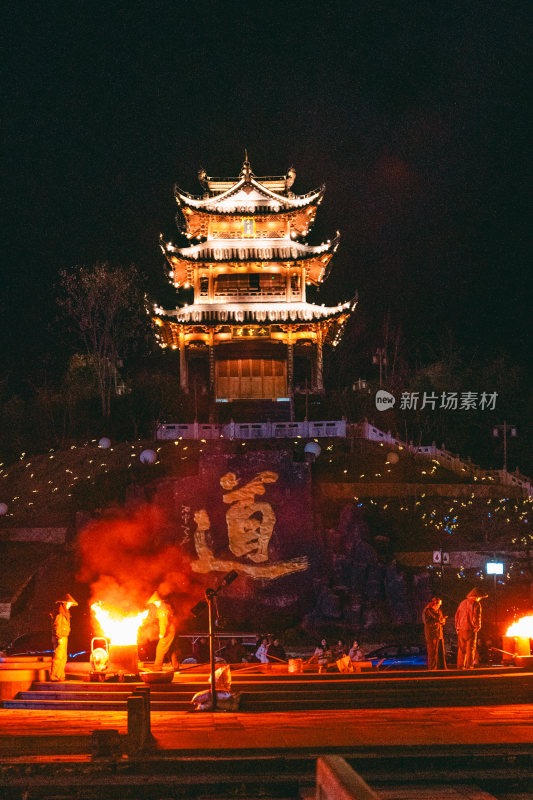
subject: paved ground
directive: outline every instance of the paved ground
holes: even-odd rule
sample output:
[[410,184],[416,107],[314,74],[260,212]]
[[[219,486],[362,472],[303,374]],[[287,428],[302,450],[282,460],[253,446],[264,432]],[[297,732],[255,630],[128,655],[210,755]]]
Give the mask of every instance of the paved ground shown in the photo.
[[[277,751],[300,749],[340,748],[371,749],[390,746],[400,747],[438,745],[510,745],[533,746],[533,703],[529,705],[408,709],[284,712],[248,714],[240,713],[216,713],[156,712],[152,714],[152,731],[160,750],[183,753],[187,752],[255,749]],[[88,752],[88,738],[94,729],[114,728],[124,735],[127,731],[126,715],[122,712],[93,712],[59,711],[52,715],[47,711],[0,710],[0,756],[3,760],[25,756],[52,756],[82,755]]]

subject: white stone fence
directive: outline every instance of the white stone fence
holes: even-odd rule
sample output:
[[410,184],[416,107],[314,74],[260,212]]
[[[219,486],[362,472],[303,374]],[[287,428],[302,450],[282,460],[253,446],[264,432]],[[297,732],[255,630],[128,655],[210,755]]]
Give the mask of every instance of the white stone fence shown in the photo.
[[406,443],[393,436],[390,431],[384,432],[370,423],[366,422],[347,424],[347,436],[355,438],[360,438],[385,444],[393,448],[402,449],[431,461],[437,461],[442,466],[454,472],[467,476],[477,482],[498,483],[505,485],[518,487],[526,497],[533,497],[533,485],[530,478],[517,472],[511,474],[505,470],[486,470],[473,463],[469,459],[464,460],[459,456],[435,445],[414,446],[412,442]]
[[268,422],[214,424],[194,423],[160,423],[156,429],[156,440],[170,440],[189,439],[204,440],[225,439],[229,440],[242,439],[279,439],[339,437],[344,438],[357,438],[381,443],[389,447],[407,451],[426,460],[435,462],[451,471],[480,482],[500,484],[519,488],[525,497],[533,497],[533,485],[531,479],[517,472],[511,473],[504,470],[485,470],[472,462],[435,445],[416,446],[412,442],[407,443],[393,436],[390,431],[385,432],[366,421],[359,423],[348,423],[344,419],[333,421]]
[[241,423],[233,422],[225,424],[215,424],[193,423],[189,424],[171,423],[160,423],[156,430],[156,439],[161,440],[195,439],[199,440],[228,439],[300,438],[341,437],[346,438],[346,420],[332,421],[274,422]]

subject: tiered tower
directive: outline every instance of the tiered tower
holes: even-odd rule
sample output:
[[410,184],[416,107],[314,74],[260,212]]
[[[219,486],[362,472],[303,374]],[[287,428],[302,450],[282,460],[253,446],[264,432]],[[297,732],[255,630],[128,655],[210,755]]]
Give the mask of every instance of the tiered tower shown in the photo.
[[204,192],[201,197],[192,196],[175,187],[175,196],[182,216],[181,233],[188,240],[183,247],[161,239],[161,247],[170,266],[169,278],[176,288],[193,288],[194,303],[171,310],[155,308],[160,344],[180,350],[180,378],[182,390],[188,391],[190,366],[195,359],[195,381],[200,376],[216,402],[288,400],[292,397],[295,381],[306,382],[309,389],[323,392],[323,346],[326,341],[338,342],[343,326],[355,304],[354,300],[330,308],[306,302],[306,286],[320,284],[328,274],[330,262],[339,242],[339,236],[318,246],[310,246],[306,240],[325,190],[324,186],[305,195],[295,195],[291,190],[296,175],[292,167],[285,176],[258,178],[254,175],[247,157],[239,176],[231,179],[209,178],[203,170],[198,173]]

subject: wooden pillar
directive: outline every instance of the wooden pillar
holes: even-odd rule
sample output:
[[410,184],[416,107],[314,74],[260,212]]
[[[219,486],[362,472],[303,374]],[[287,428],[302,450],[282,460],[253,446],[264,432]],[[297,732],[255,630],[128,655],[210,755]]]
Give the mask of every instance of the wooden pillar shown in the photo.
[[286,274],[286,302],[290,302],[291,300],[291,272],[290,268],[288,268]]
[[210,266],[208,276],[208,303],[214,303],[214,297],[215,287],[214,289],[215,278],[212,266]]
[[209,357],[209,390],[213,392],[215,385],[215,358],[214,337],[214,333],[210,330],[208,339]]
[[186,356],[185,341],[185,331],[181,328],[179,336],[180,364],[180,388],[185,393],[189,393],[188,376],[188,368]]
[[293,393],[294,367],[293,338],[293,331],[292,326],[288,326],[287,339],[287,392],[289,397],[292,397]]
[[323,330],[322,325],[318,322],[316,332],[316,351],[315,374],[315,383],[314,390],[320,393],[324,393],[323,374]]

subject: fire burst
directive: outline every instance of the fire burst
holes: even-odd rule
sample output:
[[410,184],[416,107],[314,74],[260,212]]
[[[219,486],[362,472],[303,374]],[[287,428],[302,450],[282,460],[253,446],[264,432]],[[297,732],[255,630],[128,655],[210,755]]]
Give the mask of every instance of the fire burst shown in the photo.
[[507,636],[513,636],[527,638],[533,638],[533,616],[525,616],[514,623],[507,629]]
[[138,630],[148,615],[148,610],[134,615],[126,615],[116,608],[104,607],[103,603],[99,601],[94,603],[91,608],[100,626],[105,637],[114,645],[125,646],[137,643]]

